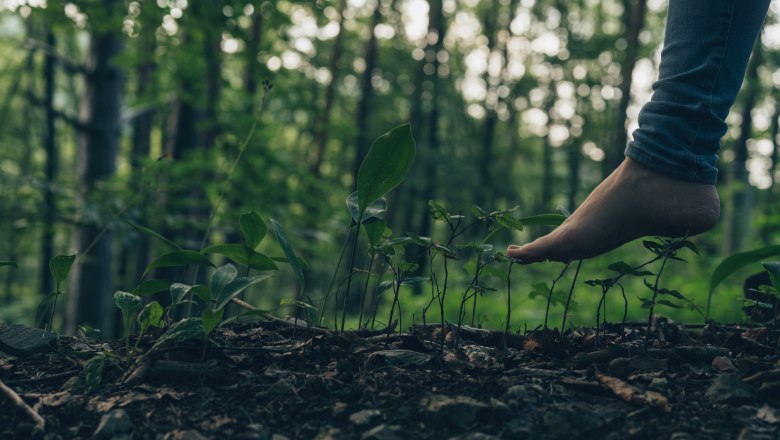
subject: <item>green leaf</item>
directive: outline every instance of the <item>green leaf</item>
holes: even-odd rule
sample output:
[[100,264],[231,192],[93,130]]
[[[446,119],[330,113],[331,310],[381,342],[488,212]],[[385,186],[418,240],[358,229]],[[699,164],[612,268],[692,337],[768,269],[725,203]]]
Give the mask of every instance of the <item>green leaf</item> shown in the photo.
[[364,221],[363,226],[366,232],[370,245],[374,246],[379,243],[386,229],[386,221],[382,219],[375,218],[368,221]]
[[289,298],[283,298],[280,302],[280,306],[284,306],[289,305],[304,309],[307,309],[315,311],[318,309],[316,307],[306,302]]
[[299,260],[290,244],[286,234],[281,224],[274,219],[270,219],[273,228],[278,242],[288,260],[291,267],[299,282],[299,294],[304,291],[305,283],[304,273]]
[[7,266],[9,266],[18,269],[18,264],[12,261],[0,261],[0,267]]
[[683,306],[672,302],[668,300],[661,299],[657,301],[657,305],[661,305],[673,308],[683,308]]
[[174,242],[170,240],[158,233],[146,227],[132,223],[132,222],[123,219],[122,221],[138,231],[142,233],[158,239],[162,241],[177,250],[182,250],[182,248]]
[[620,262],[612,263],[607,268],[616,272],[621,275],[625,275],[642,276],[653,275],[651,272],[643,270],[636,270],[628,264],[622,261],[618,261]]
[[475,217],[480,218],[481,218],[488,214],[480,207],[476,205],[472,205],[471,209],[472,213]]
[[770,281],[772,285],[778,294],[780,294],[780,262],[766,262],[762,264],[769,275]]
[[57,255],[52,258],[49,263],[49,268],[52,275],[58,284],[63,282],[67,277],[76,258],[76,254],[72,255]]
[[501,225],[511,230],[512,229],[519,231],[522,231],[524,226],[523,222],[515,218],[508,214],[503,214],[496,217],[496,221]]
[[450,218],[450,214],[446,210],[446,209],[439,204],[432,200],[429,200],[428,203],[430,210],[431,217],[435,220],[445,220]]
[[104,369],[106,357],[105,353],[100,353],[87,361],[84,365],[83,371],[82,371],[84,383],[84,390],[85,394],[90,394],[98,388],[102,379],[102,373]]
[[226,285],[233,281],[237,277],[238,273],[237,269],[231,264],[227,264],[220,267],[215,271],[214,271],[209,280],[209,284],[210,296],[212,300],[216,300],[219,296]]
[[163,309],[159,302],[155,301],[152,301],[145,306],[140,312],[138,316],[138,321],[141,333],[145,333],[150,326],[161,328],[162,326]]
[[132,293],[141,297],[147,297],[161,292],[168,291],[173,283],[169,280],[163,279],[152,279],[144,281],[135,288]]
[[721,262],[714,270],[711,277],[710,284],[709,295],[711,296],[716,287],[727,277],[743,267],[760,262],[760,261],[780,255],[780,245],[774,245],[735,254],[728,257]]
[[202,315],[203,330],[206,337],[216,328],[221,321],[224,314],[224,308],[219,308],[215,310],[207,307],[203,310]]
[[117,290],[114,295],[113,298],[115,305],[121,310],[125,331],[124,335],[126,336],[130,334],[135,316],[141,308],[142,302],[142,298],[131,293]]
[[401,283],[401,285],[406,286],[418,284],[429,280],[429,277],[409,277],[404,279]]
[[534,225],[538,225],[557,226],[561,224],[567,218],[563,215],[557,214],[539,214],[541,215],[536,215],[522,218],[518,219],[523,225],[527,226]]
[[209,261],[203,254],[193,250],[179,250],[164,255],[151,262],[145,269],[144,276],[155,269],[163,267],[176,267],[185,266],[193,264],[214,267],[214,264]]
[[214,306],[215,309],[223,308],[235,297],[249,287],[271,277],[268,275],[259,275],[261,276],[245,277],[240,277],[233,280],[231,282],[224,286],[216,297],[216,303]]
[[267,226],[259,215],[253,211],[249,211],[251,212],[240,215],[239,222],[245,242],[249,248],[254,249],[261,243],[267,232]]
[[358,209],[361,213],[365,212],[369,205],[400,184],[405,178],[414,160],[416,153],[415,143],[411,131],[410,124],[405,124],[395,128],[376,139],[359,168],[357,181],[358,203]]
[[192,339],[201,339],[205,333],[202,318],[186,318],[173,324],[164,334],[159,337],[157,341],[150,350],[150,352],[169,342],[179,342]]
[[209,304],[211,300],[211,294],[209,288],[205,285],[196,285],[191,288],[190,293],[196,297],[202,300],[205,304]]
[[256,270],[278,270],[278,268],[272,259],[263,254],[252,249],[251,247],[239,244],[222,244],[208,247],[200,251],[203,254],[215,253],[223,256],[238,264],[245,265]]
[[[378,217],[385,213],[387,208],[387,203],[386,198],[382,197],[369,204],[362,216],[362,222],[364,223],[368,220]],[[361,214],[358,204],[358,195],[357,191],[349,195],[346,200],[347,208],[355,225],[359,221]]]
[[170,287],[170,292],[172,304],[176,305],[181,303],[192,288],[192,286],[180,283],[173,283]]

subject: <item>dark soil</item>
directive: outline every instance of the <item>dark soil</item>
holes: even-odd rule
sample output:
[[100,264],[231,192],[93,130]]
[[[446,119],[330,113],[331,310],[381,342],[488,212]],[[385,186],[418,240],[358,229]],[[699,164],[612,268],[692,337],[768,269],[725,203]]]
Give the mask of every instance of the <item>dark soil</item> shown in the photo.
[[[0,379],[46,421],[43,429],[36,428],[32,416],[11,403],[9,396],[0,394],[0,438],[76,439],[80,438],[151,439],[382,439],[550,439],[641,438],[664,439],[780,439],[780,367],[778,332],[768,328],[708,327],[693,329],[660,318],[655,322],[650,347],[645,347],[644,326],[610,326],[599,334],[587,328],[566,333],[562,338],[556,331],[539,331],[522,336],[466,328],[457,336],[454,326],[445,330],[444,355],[440,355],[441,329],[436,326],[417,326],[408,334],[374,335],[315,333],[275,323],[262,323],[218,330],[206,352],[202,342],[187,342],[165,348],[152,358],[140,357],[128,368],[120,358],[107,360],[97,390],[86,393],[84,363],[100,352],[124,353],[122,341],[105,344],[83,338],[59,337],[33,354],[0,352]],[[151,346],[152,339],[143,342],[141,352]]]

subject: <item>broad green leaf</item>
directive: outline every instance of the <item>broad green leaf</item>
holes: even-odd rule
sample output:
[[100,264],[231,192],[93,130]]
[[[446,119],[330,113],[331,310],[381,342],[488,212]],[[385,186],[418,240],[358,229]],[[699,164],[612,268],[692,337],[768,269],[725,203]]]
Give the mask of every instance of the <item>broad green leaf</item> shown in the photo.
[[0,261],[0,267],[7,266],[9,266],[18,269],[18,264],[12,261]]
[[67,277],[76,258],[76,254],[72,255],[57,255],[52,258],[49,263],[49,268],[51,273],[58,284],[64,282]]
[[172,304],[176,305],[181,303],[185,298],[188,293],[189,293],[193,286],[188,285],[180,283],[173,283],[170,287],[170,292]]
[[379,243],[386,229],[386,220],[376,218],[369,221],[364,221],[363,226],[365,230],[370,244],[375,245]]
[[113,298],[115,305],[121,310],[125,329],[125,336],[129,335],[136,315],[141,308],[142,303],[142,299],[138,296],[131,293],[117,290],[114,295]]
[[358,206],[358,195],[357,191],[349,195],[346,200],[347,208],[355,225],[359,220],[364,223],[369,220],[380,216],[386,212],[387,208],[387,201],[383,196],[369,204],[362,216],[362,221],[360,218],[361,213]]
[[472,205],[472,206],[471,210],[473,215],[478,218],[484,217],[484,216],[488,214],[480,207],[476,205]]
[[378,199],[397,186],[405,179],[406,175],[414,160],[416,152],[415,144],[409,123],[395,128],[376,139],[360,166],[357,179],[358,207],[359,212],[363,213],[373,201]]
[[215,309],[223,308],[235,297],[249,287],[271,277],[268,275],[259,275],[261,276],[244,277],[240,277],[233,280],[224,287],[216,298],[216,303],[214,306]]
[[127,220],[122,220],[122,221],[138,231],[142,233],[158,239],[164,242],[170,246],[177,250],[182,250],[182,248],[174,242],[170,240],[158,233],[146,227],[139,225],[133,223]]
[[447,220],[450,216],[450,215],[443,206],[432,200],[429,200],[428,203],[430,210],[431,217],[435,220]]
[[288,260],[291,267],[299,282],[299,294],[304,291],[305,283],[304,273],[299,260],[290,244],[286,234],[281,224],[274,219],[270,219],[273,228],[278,242]]
[[224,314],[225,308],[219,308],[214,310],[206,306],[202,313],[202,320],[203,326],[204,336],[208,337],[208,336],[218,325],[221,321]]
[[223,256],[238,264],[244,265],[256,270],[277,270],[278,268],[272,259],[263,254],[258,252],[247,246],[239,244],[223,244],[208,247],[200,252],[203,254],[215,253]]
[[153,301],[143,307],[143,308],[138,315],[138,321],[141,333],[145,333],[147,329],[151,326],[159,328],[162,327],[163,308],[158,301]]
[[151,262],[145,269],[144,276],[155,269],[163,267],[177,267],[191,265],[193,264],[214,267],[214,264],[209,261],[203,254],[193,250],[179,250],[164,255]]
[[742,268],[749,265],[758,263],[766,259],[780,255],[780,245],[774,245],[734,254],[728,257],[721,262],[714,270],[711,277],[710,284],[709,294],[712,295],[712,293],[719,284],[730,275]]
[[618,261],[620,262],[613,263],[608,266],[608,269],[612,270],[622,275],[645,276],[649,275],[653,275],[651,272],[642,270],[636,270],[628,264],[622,261]]
[[672,302],[668,300],[667,300],[662,299],[657,301],[657,305],[661,305],[673,308],[683,308],[683,306]]
[[209,280],[209,284],[210,296],[212,300],[216,300],[222,292],[223,288],[235,279],[239,273],[236,267],[231,264],[227,264],[220,267],[215,271],[214,271]]
[[437,254],[441,254],[446,258],[457,259],[457,253],[452,249],[448,247],[438,243],[434,243],[431,247]]
[[205,333],[204,332],[204,326],[201,318],[186,318],[175,323],[164,333],[159,337],[157,341],[149,351],[152,351],[170,342],[180,342],[192,339],[201,339]]
[[239,218],[239,222],[245,242],[249,248],[254,249],[259,245],[265,236],[267,231],[267,226],[259,215],[253,211],[249,211],[251,212],[242,214]]
[[524,224],[522,221],[515,218],[508,214],[503,214],[496,217],[496,221],[501,225],[509,229],[513,229],[519,231],[523,231]]
[[84,365],[83,371],[82,371],[84,383],[84,390],[85,394],[90,394],[98,388],[102,379],[102,373],[104,369],[106,357],[105,353],[100,353],[87,361]]
[[152,279],[150,280],[145,280],[134,289],[132,293],[141,297],[147,297],[161,292],[168,291],[172,285],[171,281],[164,279]]
[[763,266],[769,274],[770,282],[779,295],[780,293],[780,262],[768,262],[762,263]]
[[561,224],[567,218],[563,215],[557,214],[541,214],[518,219],[524,226],[534,225],[540,225],[557,226]]

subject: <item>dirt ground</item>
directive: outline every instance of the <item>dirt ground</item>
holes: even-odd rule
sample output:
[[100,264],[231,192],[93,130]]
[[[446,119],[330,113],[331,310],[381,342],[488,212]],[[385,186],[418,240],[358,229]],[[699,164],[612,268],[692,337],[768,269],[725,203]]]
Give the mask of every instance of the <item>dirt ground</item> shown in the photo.
[[[708,326],[692,329],[661,318],[655,320],[650,344],[646,348],[644,325],[610,325],[606,330],[580,329],[561,335],[554,331],[538,331],[522,335],[446,326],[442,355],[442,329],[436,325],[418,326],[405,333],[338,334],[295,328],[283,323],[259,323],[218,330],[205,350],[202,340],[169,345],[152,357],[141,356],[129,367],[119,357],[107,356],[101,374],[95,374],[95,364],[84,366],[99,353],[124,353],[124,342],[101,343],[83,338],[57,337],[26,353],[7,347],[0,352],[0,380],[7,386],[0,397],[0,438],[51,439],[349,439],[631,439],[780,439],[780,365],[778,331],[772,329]],[[28,412],[13,403],[8,391],[15,392],[29,407]],[[141,353],[153,344],[150,338],[141,343]]]

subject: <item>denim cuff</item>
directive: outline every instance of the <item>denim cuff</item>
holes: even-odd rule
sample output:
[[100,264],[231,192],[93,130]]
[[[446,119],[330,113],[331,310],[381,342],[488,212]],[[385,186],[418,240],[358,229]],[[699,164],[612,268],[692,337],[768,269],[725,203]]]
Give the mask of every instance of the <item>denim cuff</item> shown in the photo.
[[[709,164],[692,154],[686,154],[685,163],[680,163],[671,161],[653,153],[653,149],[645,148],[635,142],[630,142],[625,151],[625,155],[646,167],[667,176],[691,182],[713,185],[717,182],[718,170],[716,166]],[[717,155],[714,160],[717,161]]]

